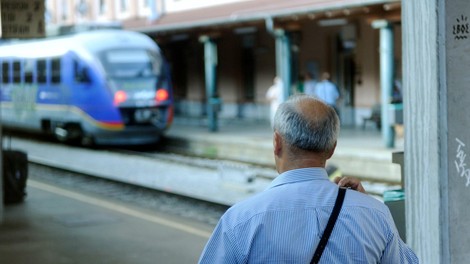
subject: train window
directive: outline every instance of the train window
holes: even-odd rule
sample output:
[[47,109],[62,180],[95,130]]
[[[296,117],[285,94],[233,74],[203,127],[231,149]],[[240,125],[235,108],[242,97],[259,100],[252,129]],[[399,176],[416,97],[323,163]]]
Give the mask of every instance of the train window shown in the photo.
[[158,55],[143,49],[121,49],[117,50],[111,50],[103,53],[101,57],[105,70],[110,77],[124,78],[135,77],[148,77],[158,75],[160,75],[162,59]]
[[60,83],[61,79],[61,62],[60,58],[53,58],[51,61],[51,71],[52,75],[51,82],[54,83]]
[[9,83],[10,70],[9,63],[7,62],[2,62],[2,83]]
[[42,59],[37,61],[37,79],[38,83],[46,83],[47,81],[47,74],[46,76],[47,71],[47,67],[46,60]]
[[153,71],[156,75],[160,75],[161,71],[162,71],[163,61],[163,60],[159,53],[155,52],[148,52],[149,57],[150,55],[152,66]]
[[36,64],[34,60],[30,59],[26,60],[25,59],[24,66],[25,83],[32,83],[34,82],[33,78],[33,74],[35,69]]
[[90,81],[90,79],[88,75],[87,68],[83,66],[80,65],[78,61],[74,60],[73,63],[74,71],[75,81],[79,83],[89,83]]
[[19,61],[13,61],[13,83],[20,83],[21,81],[21,62]]

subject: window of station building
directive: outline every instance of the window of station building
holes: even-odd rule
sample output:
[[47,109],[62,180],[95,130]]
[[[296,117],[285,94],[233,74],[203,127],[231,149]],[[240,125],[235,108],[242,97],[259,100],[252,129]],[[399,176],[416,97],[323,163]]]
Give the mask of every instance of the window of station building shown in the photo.
[[9,83],[10,81],[10,66],[9,62],[2,62],[1,66],[2,68],[2,83]]
[[61,59],[59,58],[53,58],[51,61],[51,82],[54,83],[60,83],[61,81]]
[[117,1],[115,7],[115,11],[118,19],[124,19],[129,18],[131,14],[130,9],[130,1],[128,0],[119,0],[121,1]]
[[41,59],[37,61],[37,79],[38,83],[46,83],[47,81],[47,64],[46,60],[42,59]]
[[128,0],[120,0],[120,11],[123,12],[127,12],[128,10]]
[[35,61],[31,59],[28,59],[24,61],[24,78],[25,83],[33,83],[34,81],[34,74],[36,63]]
[[95,18],[98,20],[108,21],[109,20],[114,20],[111,18],[115,15],[108,11],[110,11],[109,8],[108,0],[94,0],[93,6],[92,6],[91,10],[93,10]]
[[99,16],[100,15],[104,15],[106,13],[107,9],[106,1],[104,0],[99,0],[98,7]]
[[60,19],[62,21],[67,21],[69,17],[68,15],[70,11],[69,8],[69,0],[62,0],[60,4],[61,5],[60,14],[61,12]]
[[138,15],[141,17],[147,17],[151,15],[151,7],[154,7],[155,3],[155,1],[152,2],[154,3],[149,3],[153,1],[145,0],[139,0],[138,3]]
[[13,61],[13,83],[20,83],[21,81],[22,72],[21,71],[21,62],[19,61]]

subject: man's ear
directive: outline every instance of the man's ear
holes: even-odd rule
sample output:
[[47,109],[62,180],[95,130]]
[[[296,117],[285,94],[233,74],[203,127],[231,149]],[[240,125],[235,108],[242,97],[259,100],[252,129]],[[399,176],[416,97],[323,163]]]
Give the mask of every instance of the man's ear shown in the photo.
[[282,138],[280,134],[276,131],[275,130],[273,137],[274,155],[278,157],[279,157],[282,152]]
[[329,151],[327,152],[327,156],[326,158],[327,160],[331,158],[334,153],[335,149],[337,145],[337,140],[334,144],[333,148]]

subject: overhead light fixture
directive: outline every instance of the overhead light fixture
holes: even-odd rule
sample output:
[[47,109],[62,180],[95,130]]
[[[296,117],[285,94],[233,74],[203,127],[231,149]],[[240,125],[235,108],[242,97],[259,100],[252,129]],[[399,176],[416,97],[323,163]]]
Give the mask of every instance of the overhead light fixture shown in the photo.
[[337,18],[339,19],[328,19],[320,20],[319,19],[318,24],[323,27],[334,26],[342,26],[347,24],[348,23],[347,19],[341,18]]
[[243,28],[238,28],[234,29],[234,32],[237,34],[246,34],[253,33],[257,31],[257,28],[255,27],[241,27]]
[[172,35],[170,39],[172,39],[170,40],[174,42],[178,41],[181,41],[189,39],[189,35],[187,34],[178,34],[176,35]]

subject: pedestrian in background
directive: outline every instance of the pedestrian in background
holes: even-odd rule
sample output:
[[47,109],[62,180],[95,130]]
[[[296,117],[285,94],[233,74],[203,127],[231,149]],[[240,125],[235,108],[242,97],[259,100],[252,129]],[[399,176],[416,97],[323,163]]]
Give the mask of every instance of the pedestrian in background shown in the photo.
[[327,71],[322,74],[322,80],[316,84],[315,89],[315,96],[330,106],[334,108],[337,113],[339,114],[339,112],[337,106],[337,99],[338,101],[340,95],[338,89],[336,85],[330,81],[330,75]]
[[271,125],[273,124],[274,116],[277,109],[280,104],[281,104],[282,100],[283,85],[282,80],[280,77],[276,76],[273,81],[273,85],[269,88],[266,94],[266,98],[267,100],[270,104],[270,121]]
[[[337,185],[329,180],[325,169],[326,161],[333,155],[339,133],[339,119],[334,109],[313,97],[305,95],[298,95],[291,98],[279,106],[275,116],[273,139],[275,163],[279,175],[266,190],[232,206],[221,218],[206,246],[198,263],[310,263],[325,229],[340,189]],[[418,263],[417,257],[407,245],[401,240],[388,207],[383,203],[363,193],[350,189],[346,191],[344,200],[334,227],[321,257],[321,263]],[[357,180],[350,180],[348,186],[358,189]]]
[[304,93],[304,81],[305,79],[304,75],[300,74],[299,74],[297,78],[296,85],[296,87],[294,91],[294,94],[303,93]]
[[315,96],[315,87],[317,83],[317,82],[315,79],[313,74],[309,72],[308,71],[305,75],[304,86],[304,92],[305,94]]

